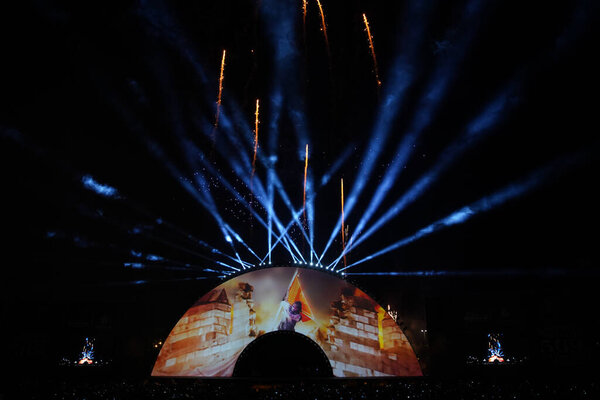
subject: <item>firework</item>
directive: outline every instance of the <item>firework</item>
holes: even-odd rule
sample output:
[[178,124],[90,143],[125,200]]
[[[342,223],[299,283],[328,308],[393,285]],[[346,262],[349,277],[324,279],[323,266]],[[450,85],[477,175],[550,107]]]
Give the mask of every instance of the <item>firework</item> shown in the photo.
[[346,236],[345,227],[344,206],[344,191],[343,178],[341,178],[341,217],[342,215],[341,223],[341,227],[342,245],[343,249],[342,250],[342,254],[344,254],[343,258],[344,262],[344,267],[345,265],[346,267],[347,263],[345,252],[345,246]]
[[321,28],[323,32],[326,44],[328,50],[329,52],[329,43],[328,39],[327,30],[326,26],[325,17],[322,6],[320,0],[317,0],[317,3],[320,11],[322,26],[322,28]]
[[259,99],[256,99],[255,119],[254,142],[254,151],[252,163],[252,167],[251,180],[255,172],[258,144],[258,138],[259,116]]
[[86,337],[82,352],[81,351],[81,356],[80,361],[79,359],[77,363],[78,365],[89,364],[87,365],[95,363],[94,362],[94,340]]
[[307,8],[308,1],[307,0],[303,0],[303,26],[305,27],[306,24]]
[[225,60],[226,54],[226,50],[224,49],[222,54],[222,58],[220,71],[219,84],[219,88],[217,100],[217,109],[215,119],[215,129],[216,127],[217,129],[219,120],[221,103],[223,85],[224,75]]
[[366,29],[367,34],[372,57],[373,60],[374,70],[375,75],[378,87],[381,86],[381,82],[379,77],[377,60],[373,42],[373,37],[370,31],[370,27],[365,13],[363,13],[363,18]]
[[500,335],[496,334],[488,334],[488,357],[489,357],[487,361],[490,363],[497,362],[501,363],[505,361],[504,354],[500,340]]
[[[251,194],[249,205],[252,214],[254,188],[253,190],[253,177],[255,173],[256,167],[256,163],[258,144],[258,137],[259,115],[259,99],[256,99],[255,119],[254,142],[254,149],[252,163],[252,167],[250,179],[250,190]],[[253,227],[253,223],[251,221],[251,227]]]

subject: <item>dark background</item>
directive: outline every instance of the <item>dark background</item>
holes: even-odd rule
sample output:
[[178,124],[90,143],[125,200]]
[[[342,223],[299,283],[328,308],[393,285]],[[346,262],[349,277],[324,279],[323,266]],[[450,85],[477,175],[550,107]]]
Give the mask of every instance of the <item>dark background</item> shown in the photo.
[[[211,145],[199,121],[213,119],[222,48],[228,52],[223,99],[234,99],[252,125],[255,98],[262,98],[261,130],[266,135],[270,111],[268,103],[273,75],[273,53],[258,3],[249,1],[189,2],[59,2],[23,1],[1,9],[0,125],[3,214],[3,323],[7,355],[13,366],[28,366],[34,357],[45,370],[52,370],[61,357],[77,354],[85,336],[96,336],[97,355],[110,360],[118,373],[148,374],[155,354],[153,344],[164,338],[183,312],[205,291],[218,284],[208,253],[186,234],[220,248],[226,247],[209,212],[185,191],[148,149],[149,140],[158,145],[176,166],[190,176],[194,171],[185,165],[177,137],[180,131],[208,155]],[[507,354],[526,358],[528,373],[581,374],[595,372],[600,340],[596,331],[598,267],[597,239],[598,213],[598,87],[597,70],[598,7],[592,2],[488,2],[474,21],[476,33],[436,115],[419,140],[416,149],[383,208],[427,171],[464,125],[515,76],[523,77],[512,112],[483,140],[455,161],[431,190],[349,256],[355,261],[522,177],[557,158],[578,154],[576,163],[558,171],[536,190],[461,224],[440,231],[403,248],[354,268],[355,272],[441,270],[461,274],[432,277],[355,276],[353,281],[383,303],[395,306],[430,374],[473,373],[465,362],[467,355],[485,356],[487,332],[503,332]],[[356,149],[316,201],[315,245],[320,251],[339,216],[338,181],[342,176],[350,188],[359,170],[383,91],[377,92],[361,14],[368,13],[384,88],[405,31],[406,2],[324,1],[330,45],[330,57],[324,44],[315,2],[310,2],[304,41],[299,0],[288,5],[298,8],[299,94],[305,107],[311,139],[311,168],[317,181],[349,143]],[[409,91],[406,104],[396,118],[390,141],[365,192],[373,194],[395,147],[410,122],[434,66],[453,54],[454,38],[467,28],[458,24],[465,1],[435,3],[418,54],[418,77]],[[298,154],[292,121],[283,114],[280,127],[277,172],[296,207],[301,202],[303,161]],[[266,234],[216,182],[211,190],[227,220],[261,257],[266,252]],[[84,173],[118,189],[121,199],[106,199],[80,185]],[[137,271],[123,266],[125,262],[136,262],[131,249],[166,258]],[[212,160],[224,176],[236,181],[226,158],[216,155]],[[363,195],[348,223],[352,229],[371,196]],[[273,253],[276,262],[288,262],[280,248]],[[154,223],[159,217],[178,229]],[[422,339],[422,324],[427,325],[427,340]],[[257,177],[264,179],[266,171],[257,168]]]

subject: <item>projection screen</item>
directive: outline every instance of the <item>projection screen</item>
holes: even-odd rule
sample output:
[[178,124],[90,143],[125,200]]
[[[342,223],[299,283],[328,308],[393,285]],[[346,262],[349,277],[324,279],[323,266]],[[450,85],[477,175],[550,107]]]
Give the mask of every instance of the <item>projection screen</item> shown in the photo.
[[291,330],[305,335],[316,342],[328,356],[335,377],[422,376],[420,365],[412,347],[401,329],[382,307],[362,291],[344,280],[333,275],[312,269],[285,267],[274,267],[249,272],[231,279],[202,296],[179,320],[164,343],[152,371],[153,376],[182,376],[227,377],[232,375],[237,358],[249,343],[262,334],[278,330]]

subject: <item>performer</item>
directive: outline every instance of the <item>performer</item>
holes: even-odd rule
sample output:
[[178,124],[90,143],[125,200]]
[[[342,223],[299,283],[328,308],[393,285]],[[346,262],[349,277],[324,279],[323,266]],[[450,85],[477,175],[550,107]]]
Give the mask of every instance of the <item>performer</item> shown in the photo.
[[283,316],[278,326],[278,330],[284,330],[295,331],[295,327],[296,323],[302,320],[302,301],[296,301],[285,309]]

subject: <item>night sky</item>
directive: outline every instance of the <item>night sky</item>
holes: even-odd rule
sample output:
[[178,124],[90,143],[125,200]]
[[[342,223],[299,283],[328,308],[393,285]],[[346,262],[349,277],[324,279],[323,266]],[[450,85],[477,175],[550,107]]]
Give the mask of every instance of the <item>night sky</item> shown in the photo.
[[[240,268],[222,227],[227,223],[261,259],[268,253],[267,231],[242,203],[253,202],[252,210],[267,221],[266,198],[257,192],[269,185],[269,168],[276,175],[296,212],[302,207],[305,144],[309,143],[309,178],[314,189],[314,250],[320,255],[330,237],[334,238],[322,262],[327,266],[340,255],[340,178],[344,179],[346,207],[361,180],[364,185],[345,221],[350,237],[378,193],[385,195],[357,239],[408,192],[411,196],[403,209],[347,255],[348,273],[433,271],[451,276],[440,292],[468,292],[479,284],[466,279],[504,279],[481,287],[486,293],[517,285],[511,306],[518,320],[539,323],[528,311],[537,300],[528,291],[531,280],[559,276],[553,285],[579,297],[572,304],[590,300],[575,282],[596,282],[599,258],[597,253],[599,145],[598,136],[598,5],[593,1],[528,2],[487,0],[447,1],[322,1],[329,43],[325,42],[317,1],[309,0],[305,26],[301,0],[213,1],[147,1],[60,2],[22,1],[0,10],[2,60],[0,70],[0,123],[3,214],[3,311],[7,320],[38,306],[50,333],[33,335],[32,343],[66,335],[61,350],[78,347],[86,330],[126,338],[128,354],[143,354],[137,337],[164,337],[184,310],[230,268],[216,261]],[[421,297],[436,292],[435,286],[407,283],[399,276],[351,276],[375,298],[397,304],[403,282],[402,315],[423,318]],[[260,99],[259,147],[252,193],[248,187],[256,100]],[[219,128],[214,129],[222,50],[226,55]],[[362,14],[368,16],[382,86],[378,87]],[[272,212],[287,226],[291,213],[276,190]],[[297,225],[288,234],[306,258],[311,253]],[[290,253],[280,244],[272,252],[273,265],[291,263]],[[446,327],[455,325],[441,306],[427,315]],[[233,237],[232,241],[242,260],[254,264],[261,262]],[[370,260],[360,261],[391,244],[413,237],[404,245]],[[558,314],[573,307],[552,299],[543,304]],[[471,299],[438,302],[464,309]],[[339,166],[323,186],[323,177],[335,165]],[[505,310],[503,296],[492,309]],[[536,293],[553,293],[541,283]],[[395,179],[385,180],[396,166]],[[226,188],[226,180],[239,198]]]
[[[402,248],[355,267],[354,272],[378,271],[544,269],[591,272],[596,266],[593,229],[598,224],[596,109],[595,12],[592,2],[563,2],[551,5],[477,1],[422,5],[399,2],[392,7],[386,2],[324,2],[329,51],[323,37],[317,4],[310,1],[303,34],[301,1],[275,6],[266,2],[139,2],[98,3],[95,7],[24,2],[18,9],[3,12],[2,135],[5,229],[10,237],[6,254],[17,263],[34,264],[34,270],[19,268],[29,278],[43,276],[66,278],[97,276],[97,270],[114,272],[117,280],[125,262],[137,262],[131,252],[157,255],[171,261],[154,263],[156,267],[189,264],[193,275],[216,264],[196,254],[214,257],[186,234],[224,251],[229,249],[213,217],[180,183],[199,171],[206,176],[209,189],[223,217],[262,258],[267,252],[267,233],[213,175],[199,164],[186,163],[184,139],[190,142],[248,201],[251,197],[228,161],[240,152],[217,130],[217,146],[225,148],[221,155],[211,143],[222,48],[227,50],[223,96],[224,114],[233,103],[242,119],[232,123],[242,135],[253,129],[255,98],[262,99],[259,151],[269,154],[268,138],[278,132],[274,168],[295,208],[302,205],[303,144],[288,106],[303,110],[310,142],[309,167],[316,183],[347,147],[352,154],[315,198],[315,250],[320,254],[340,214],[339,179],[344,177],[347,195],[363,171],[363,159],[378,116],[393,85],[399,55],[409,60],[405,75],[411,77],[400,108],[392,114],[387,140],[353,212],[345,219],[351,233],[382,180],[395,150],[420,114],[436,76],[446,83],[399,174],[374,217],[380,216],[425,173],[432,169],[469,123],[503,90],[508,92],[505,107],[481,137],[452,160],[428,190],[348,256],[350,264],[550,164],[568,158],[530,191],[456,225],[445,228]],[[276,20],[292,17],[292,55],[278,63],[272,38],[278,34]],[[378,91],[361,13],[369,16],[382,86]],[[86,175],[119,191],[119,199],[108,199],[84,187],[81,178]],[[277,130],[269,127],[275,113],[272,100],[278,81],[283,87],[284,102]],[[339,234],[323,261],[330,263],[342,250]],[[274,210],[286,225],[291,214],[276,197]],[[280,246],[273,251],[274,262],[290,262],[289,254]],[[309,254],[297,228],[291,235],[305,254]],[[266,169],[258,162],[256,178],[266,182]],[[253,263],[257,260],[240,247],[241,258]],[[175,228],[155,223],[159,217]],[[170,174],[166,159],[178,170]],[[241,150],[252,157],[252,147]]]

